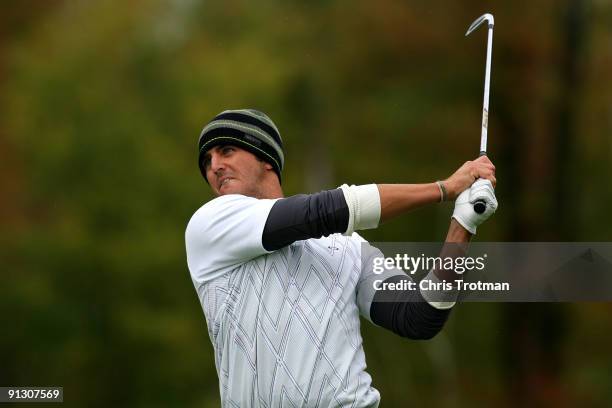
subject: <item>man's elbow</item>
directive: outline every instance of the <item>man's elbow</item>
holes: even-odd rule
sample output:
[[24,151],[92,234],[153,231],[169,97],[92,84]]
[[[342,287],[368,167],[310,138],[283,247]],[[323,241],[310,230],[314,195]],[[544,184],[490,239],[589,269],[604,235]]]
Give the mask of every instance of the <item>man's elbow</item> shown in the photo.
[[443,310],[437,309],[424,302],[407,304],[409,310],[402,314],[403,319],[395,327],[400,330],[393,330],[401,336],[416,340],[429,340],[436,336],[443,328],[450,314],[451,309]]
[[373,322],[378,325],[385,328],[402,337],[417,340],[429,340],[436,336],[443,328],[452,309],[438,309],[421,299],[407,298],[400,301],[394,301],[390,302],[380,301],[375,301],[370,310],[370,314]]

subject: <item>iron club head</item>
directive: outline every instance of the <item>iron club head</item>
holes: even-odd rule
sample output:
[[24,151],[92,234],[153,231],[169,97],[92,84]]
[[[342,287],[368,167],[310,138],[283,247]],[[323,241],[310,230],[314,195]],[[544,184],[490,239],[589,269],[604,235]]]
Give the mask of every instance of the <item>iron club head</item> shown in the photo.
[[485,21],[489,22],[488,23],[489,28],[492,28],[494,24],[494,18],[492,14],[487,13],[477,18],[469,27],[465,35],[466,36],[467,36],[477,28]]

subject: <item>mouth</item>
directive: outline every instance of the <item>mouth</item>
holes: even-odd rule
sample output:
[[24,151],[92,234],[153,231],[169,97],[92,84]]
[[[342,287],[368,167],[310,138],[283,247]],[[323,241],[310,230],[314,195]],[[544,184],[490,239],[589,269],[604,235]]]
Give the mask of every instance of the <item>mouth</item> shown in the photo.
[[230,182],[230,181],[234,179],[230,177],[224,177],[220,179],[218,185],[218,189],[220,190]]

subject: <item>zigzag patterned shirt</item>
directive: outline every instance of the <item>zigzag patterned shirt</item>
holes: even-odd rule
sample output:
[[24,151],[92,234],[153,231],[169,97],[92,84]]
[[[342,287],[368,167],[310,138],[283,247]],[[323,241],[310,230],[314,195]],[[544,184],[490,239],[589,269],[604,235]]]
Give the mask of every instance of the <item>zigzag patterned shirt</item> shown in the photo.
[[360,314],[368,319],[373,293],[371,282],[374,277],[371,272],[362,272],[362,245],[365,241],[356,233],[349,237],[336,233],[323,238],[298,241],[270,253],[262,246],[262,233],[271,208],[276,200],[263,200],[237,195],[225,195],[208,202],[195,213],[187,226],[186,243],[189,270],[205,315],[209,334],[214,350],[222,404],[227,407],[377,407],[380,399],[379,393],[371,384],[371,377],[366,371],[366,364],[360,331]]

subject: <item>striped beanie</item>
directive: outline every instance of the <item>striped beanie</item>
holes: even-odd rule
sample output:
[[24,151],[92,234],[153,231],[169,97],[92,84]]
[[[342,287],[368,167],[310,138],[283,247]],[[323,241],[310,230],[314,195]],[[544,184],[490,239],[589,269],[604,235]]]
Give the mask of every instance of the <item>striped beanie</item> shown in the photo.
[[198,166],[206,181],[206,171],[202,164],[203,155],[214,146],[226,144],[232,144],[247,150],[266,162],[270,163],[281,181],[281,174],[284,164],[284,156],[281,136],[276,126],[268,116],[261,112],[251,109],[241,109],[239,110],[227,110],[220,113],[205,126],[201,132],[198,143]]

